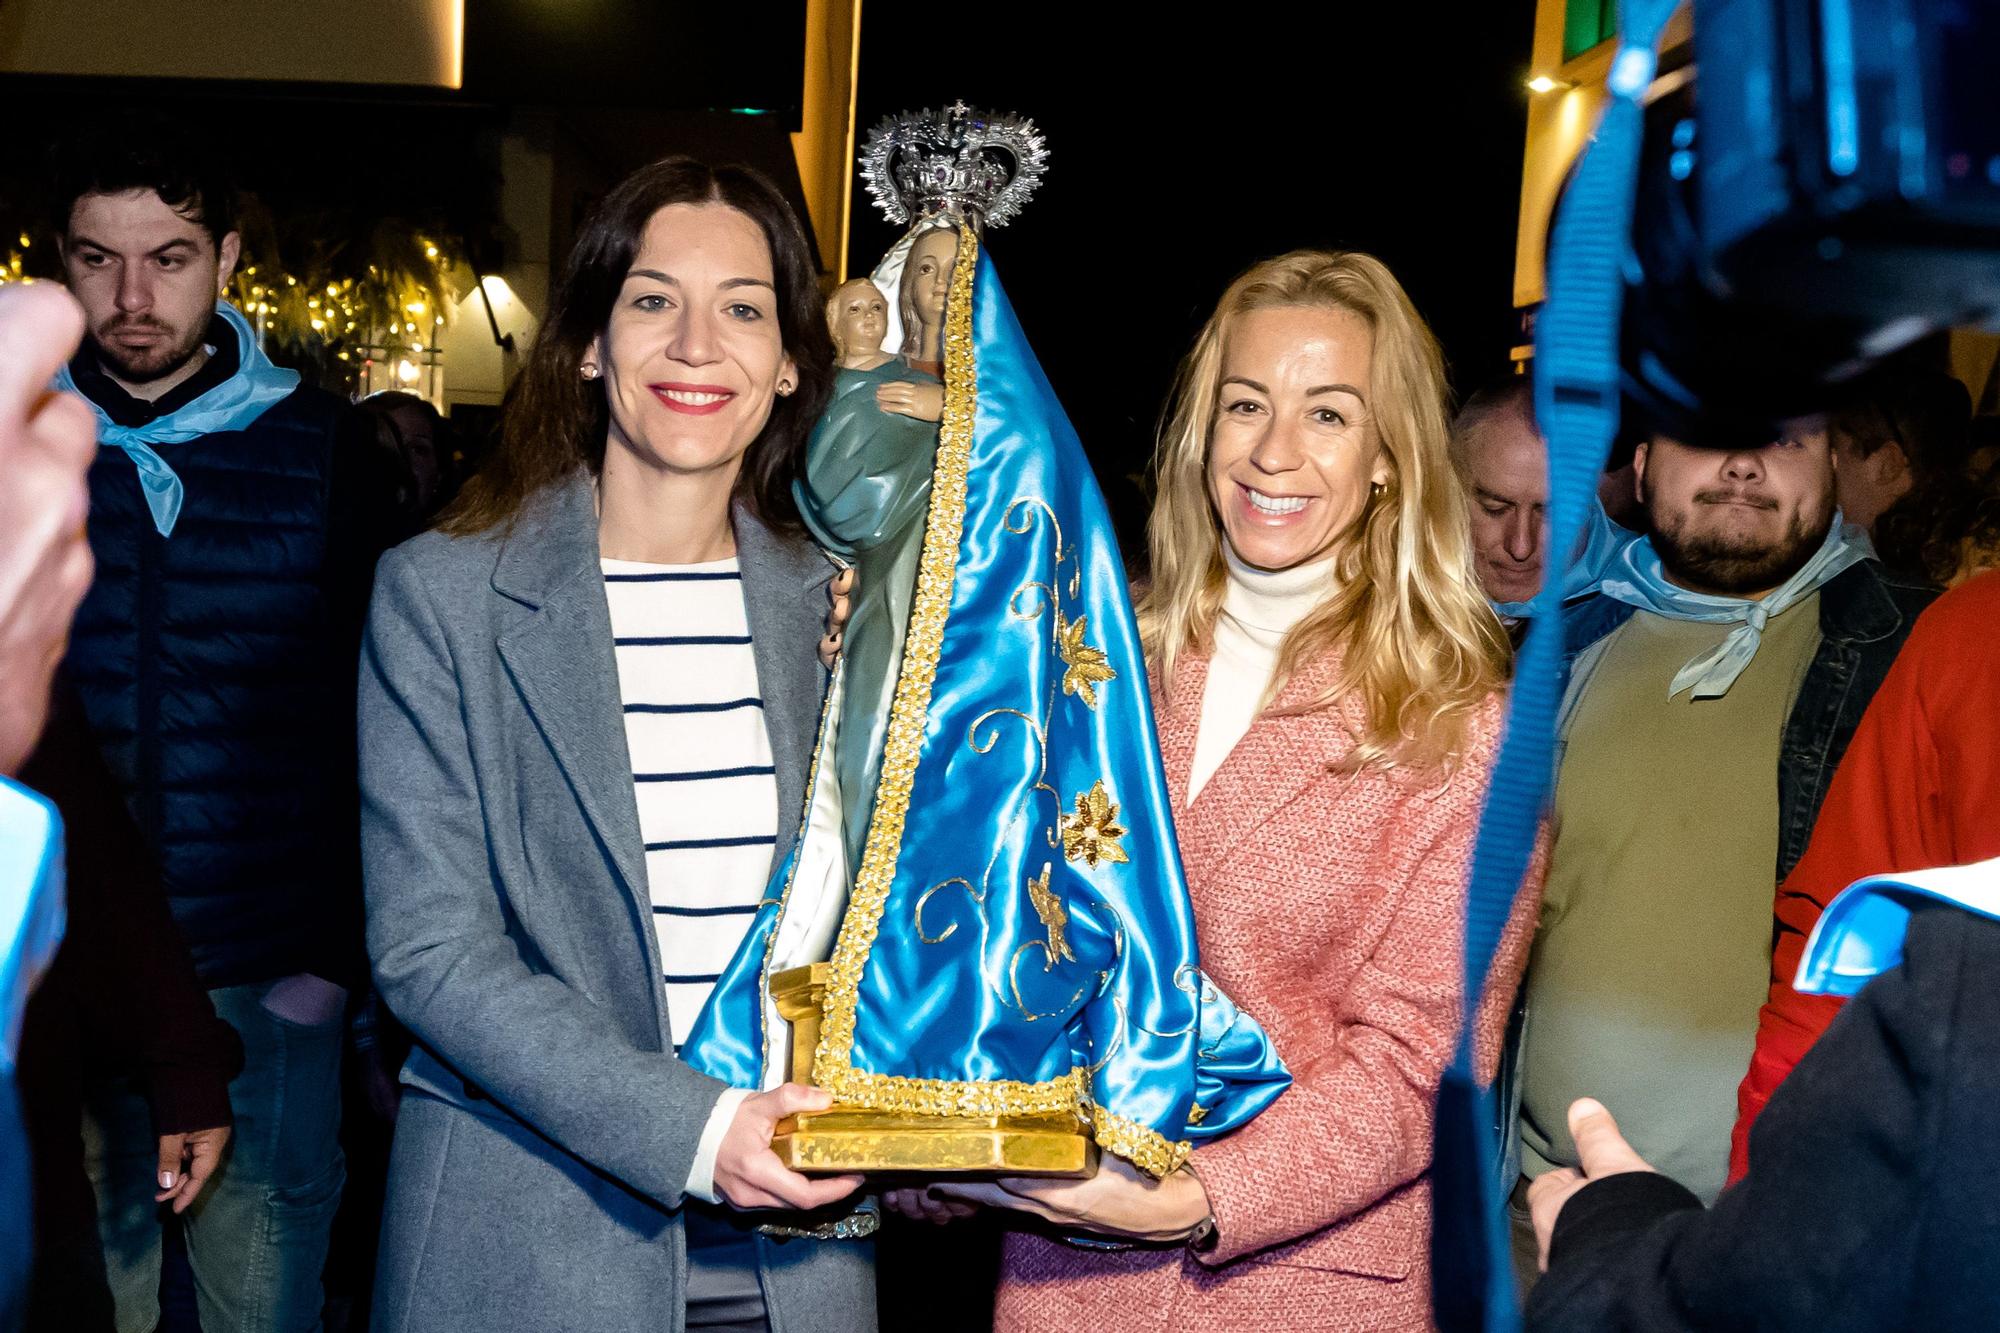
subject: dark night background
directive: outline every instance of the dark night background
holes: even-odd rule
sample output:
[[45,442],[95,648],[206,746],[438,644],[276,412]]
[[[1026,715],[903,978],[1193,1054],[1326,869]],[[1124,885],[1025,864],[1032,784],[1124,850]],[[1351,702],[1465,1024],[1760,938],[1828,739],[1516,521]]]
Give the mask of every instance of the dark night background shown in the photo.
[[[990,235],[989,246],[1032,343],[1094,461],[1130,556],[1137,555],[1146,497],[1138,486],[1176,365],[1229,280],[1253,262],[1298,247],[1362,248],[1388,262],[1442,341],[1459,396],[1504,371],[1517,326],[1511,296],[1534,6],[1531,0],[1444,4],[1216,5],[1169,17],[1166,10],[1107,4],[938,5],[906,0],[865,0],[861,8],[857,139],[887,114],[955,101],[1032,117],[1050,141],[1049,175],[1021,218]],[[364,242],[385,215],[404,227],[458,238],[480,272],[522,252],[499,218],[499,136],[510,126],[555,149],[553,248],[559,260],[589,206],[635,165],[670,151],[752,162],[787,180],[797,111],[804,0],[744,0],[727,10],[616,0],[559,15],[539,0],[478,0],[468,7],[466,86],[462,93],[386,88],[0,76],[0,99],[21,150],[0,159],[0,223],[48,237],[36,204],[48,171],[45,149],[84,123],[167,120],[230,125],[223,142],[241,183],[302,234],[290,249]],[[857,185],[852,214],[849,272],[865,273],[898,236]],[[30,270],[52,274],[52,246],[30,251]]]
[[[863,7],[857,124],[859,138],[887,113],[953,102],[1031,116],[1051,143],[1048,177],[1021,217],[988,235],[991,253],[1031,341],[1089,451],[1133,557],[1144,501],[1132,477],[1142,473],[1176,366],[1228,281],[1253,262],[1298,247],[1356,248],[1378,255],[1394,270],[1443,343],[1459,396],[1506,370],[1515,328],[1511,292],[1528,95],[1523,87],[1533,28],[1532,0],[1491,0],[1459,5],[1200,6],[1182,17],[1111,18],[1125,6],[945,7],[900,0],[867,0]],[[898,235],[857,188],[849,271],[864,274]]]

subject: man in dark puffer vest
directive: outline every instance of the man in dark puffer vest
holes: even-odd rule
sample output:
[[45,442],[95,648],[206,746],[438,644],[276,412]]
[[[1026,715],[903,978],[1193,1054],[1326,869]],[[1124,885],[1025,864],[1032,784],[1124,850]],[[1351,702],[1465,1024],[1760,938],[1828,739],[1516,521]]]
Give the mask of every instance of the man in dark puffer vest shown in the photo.
[[[368,433],[343,401],[270,364],[242,315],[217,300],[239,257],[231,187],[181,147],[87,143],[62,161],[57,216],[67,281],[86,309],[89,336],[60,379],[96,409],[101,445],[90,475],[90,535],[98,575],[77,619],[66,665],[97,743],[156,859],[172,912],[217,1010],[243,1037],[245,1069],[229,1086],[237,1138],[209,1190],[183,1222],[205,1331],[318,1329],[328,1236],[345,1178],[338,1140],[342,1019],[350,989],[364,981],[352,716],[360,627],[388,516]],[[118,1327],[138,1333],[157,1323],[161,1247],[154,1137],[134,1090],[108,1085],[95,1098],[86,1131]]]

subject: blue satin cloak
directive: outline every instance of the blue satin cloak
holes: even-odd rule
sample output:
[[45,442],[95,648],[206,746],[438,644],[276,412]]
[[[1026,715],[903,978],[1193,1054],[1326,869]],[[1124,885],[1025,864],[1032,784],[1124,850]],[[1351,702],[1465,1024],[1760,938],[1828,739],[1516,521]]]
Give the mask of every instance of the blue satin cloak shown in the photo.
[[[1227,1133],[1269,1105],[1291,1081],[1266,1034],[1202,976],[1134,616],[1112,527],[1083,450],[1031,350],[982,247],[973,276],[971,330],[976,399],[965,469],[963,523],[902,837],[878,916],[850,902],[835,963],[874,928],[855,987],[851,1049],[823,1034],[816,1073],[843,1101],[896,1109],[1024,1110],[1076,1104],[1050,1101],[1050,1090],[1074,1086],[1113,1151],[1129,1128],[1142,1165],[1178,1161],[1160,1149]],[[682,1059],[737,1086],[759,1087],[764,1073],[763,970],[797,850],[776,875],[762,912],[683,1048]],[[944,477],[950,409],[929,522],[935,528],[953,501]],[[914,615],[906,675],[925,630]],[[897,778],[886,764],[876,819]]]

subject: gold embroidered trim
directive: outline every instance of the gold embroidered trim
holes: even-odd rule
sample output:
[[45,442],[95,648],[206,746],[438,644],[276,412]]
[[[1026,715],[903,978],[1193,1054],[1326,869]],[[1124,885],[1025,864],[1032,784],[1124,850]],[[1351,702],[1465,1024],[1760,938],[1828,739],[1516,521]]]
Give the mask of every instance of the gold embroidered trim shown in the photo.
[[1124,1158],[1154,1178],[1162,1178],[1183,1166],[1191,1155],[1192,1145],[1189,1141],[1175,1142],[1144,1126],[1110,1111],[1101,1105],[1092,1105],[1093,1136],[1102,1149]]

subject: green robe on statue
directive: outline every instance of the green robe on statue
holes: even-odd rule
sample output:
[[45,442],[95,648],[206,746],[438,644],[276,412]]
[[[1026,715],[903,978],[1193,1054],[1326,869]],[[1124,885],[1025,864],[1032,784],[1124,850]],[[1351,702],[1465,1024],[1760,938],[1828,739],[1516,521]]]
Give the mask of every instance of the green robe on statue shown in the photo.
[[855,565],[858,583],[844,635],[844,693],[833,759],[843,803],[844,838],[850,874],[858,868],[869,825],[919,563],[938,440],[938,424],[880,410],[875,389],[891,382],[938,384],[938,378],[897,359],[871,370],[837,370],[833,398],[808,441],[802,478],[795,489],[802,516],[818,542]]

